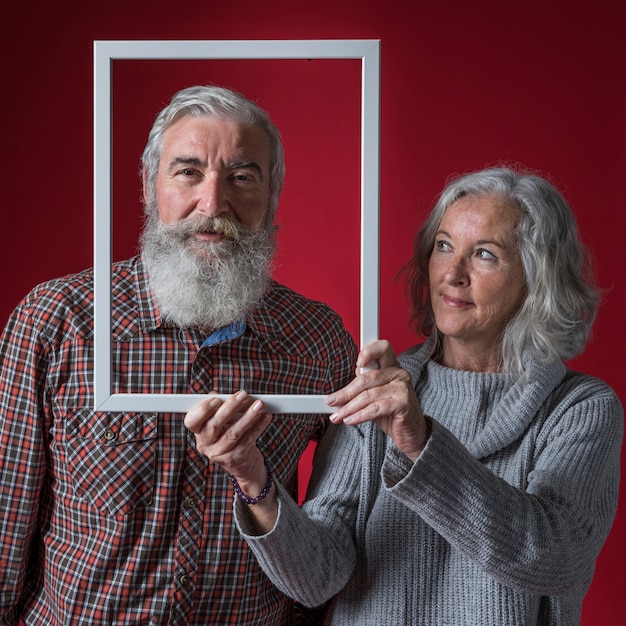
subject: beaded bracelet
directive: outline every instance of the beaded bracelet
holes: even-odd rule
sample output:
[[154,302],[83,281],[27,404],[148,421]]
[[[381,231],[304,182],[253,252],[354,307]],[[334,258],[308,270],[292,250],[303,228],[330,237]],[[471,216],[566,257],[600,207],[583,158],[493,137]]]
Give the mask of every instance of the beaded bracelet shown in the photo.
[[230,479],[233,485],[234,493],[248,505],[256,505],[268,495],[271,489],[273,480],[273,473],[267,458],[264,462],[267,474],[267,480],[263,489],[259,495],[253,498],[246,495],[241,489],[234,475],[230,475]]

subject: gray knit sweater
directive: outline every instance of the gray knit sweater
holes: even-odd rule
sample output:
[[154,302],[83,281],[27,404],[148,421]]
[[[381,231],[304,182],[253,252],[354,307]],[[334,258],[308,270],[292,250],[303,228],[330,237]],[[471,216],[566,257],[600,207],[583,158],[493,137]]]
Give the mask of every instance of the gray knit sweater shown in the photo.
[[527,383],[507,384],[505,375],[468,372],[445,368],[427,360],[423,345],[401,355],[402,365],[411,372],[424,413],[433,417],[433,431],[425,450],[413,465],[375,425],[331,426],[318,450],[308,501],[300,510],[279,486],[279,516],[275,528],[264,536],[254,536],[244,505],[236,502],[237,523],[266,573],[283,592],[307,605],[315,606],[334,596],[331,623],[359,626],[476,626],[579,625],[581,604],[592,577],[595,560],[608,533],[615,513],[618,493],[620,448],[623,431],[623,410],[614,392],[603,381],[567,370],[561,363],[548,366],[530,364]]

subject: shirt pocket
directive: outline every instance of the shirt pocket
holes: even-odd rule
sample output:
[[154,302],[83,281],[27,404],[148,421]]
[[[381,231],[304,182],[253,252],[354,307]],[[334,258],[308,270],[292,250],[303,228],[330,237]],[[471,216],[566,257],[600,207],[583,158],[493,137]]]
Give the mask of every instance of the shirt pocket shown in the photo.
[[66,416],[65,440],[68,468],[72,475],[74,492],[80,498],[104,513],[111,516],[126,515],[139,507],[151,504],[154,490],[158,414],[128,413],[95,413],[87,409],[77,409]]

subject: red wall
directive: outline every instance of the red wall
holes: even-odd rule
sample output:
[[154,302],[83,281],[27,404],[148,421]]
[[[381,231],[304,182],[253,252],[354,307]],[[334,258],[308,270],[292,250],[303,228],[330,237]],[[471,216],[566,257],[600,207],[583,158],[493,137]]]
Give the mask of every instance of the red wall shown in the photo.
[[[411,252],[411,242],[418,225],[449,174],[480,168],[502,160],[520,162],[551,175],[573,205],[585,240],[596,257],[599,281],[608,291],[592,344],[574,366],[607,380],[626,401],[623,358],[626,351],[621,314],[626,306],[622,233],[626,231],[623,188],[626,177],[626,56],[624,48],[626,5],[608,0],[599,0],[586,10],[567,0],[512,2],[427,2],[423,0],[321,0],[308,4],[284,0],[192,3],[98,0],[90,2],[0,0],[0,205],[3,211],[3,241],[0,258],[6,270],[0,303],[0,324],[24,293],[36,283],[92,264],[92,40],[97,39],[295,39],[370,38],[382,40],[381,171],[381,333],[400,351],[415,341],[406,323],[406,307],[401,286],[392,279]],[[230,85],[260,100],[281,127],[287,147],[287,183],[279,214],[282,227],[279,277],[308,295],[328,301],[343,314],[350,329],[358,334],[358,71],[352,62],[295,62],[226,63],[115,63],[115,257],[133,254],[140,217],[138,160],[152,118],[174,90],[198,81]],[[622,624],[626,578],[622,562],[626,544],[626,512],[621,508],[584,606],[583,626]]]

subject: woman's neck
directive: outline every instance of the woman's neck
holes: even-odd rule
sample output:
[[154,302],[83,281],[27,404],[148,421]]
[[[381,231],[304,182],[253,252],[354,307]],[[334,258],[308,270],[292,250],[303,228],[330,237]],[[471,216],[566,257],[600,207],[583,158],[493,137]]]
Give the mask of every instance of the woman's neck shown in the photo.
[[499,346],[475,346],[460,342],[444,336],[434,360],[438,363],[446,367],[467,371],[491,373],[502,372],[502,361]]

